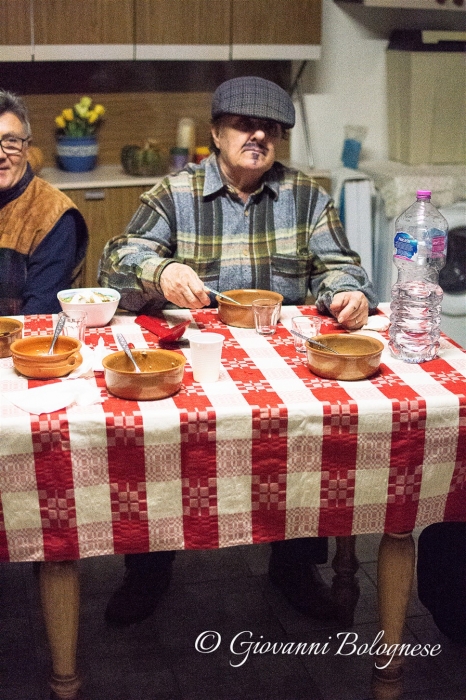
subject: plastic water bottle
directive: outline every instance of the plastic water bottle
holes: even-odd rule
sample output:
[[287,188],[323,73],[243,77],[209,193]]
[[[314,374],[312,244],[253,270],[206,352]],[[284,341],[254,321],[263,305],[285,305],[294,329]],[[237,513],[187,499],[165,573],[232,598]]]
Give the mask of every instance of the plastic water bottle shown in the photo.
[[420,363],[435,358],[439,347],[440,327],[440,315],[443,292],[438,283],[439,270],[445,265],[446,258],[448,225],[446,220],[430,202],[431,191],[418,190],[415,203],[399,216],[395,223],[394,262],[398,270],[398,278],[392,289],[391,313],[389,335],[389,347],[393,356],[411,363]]

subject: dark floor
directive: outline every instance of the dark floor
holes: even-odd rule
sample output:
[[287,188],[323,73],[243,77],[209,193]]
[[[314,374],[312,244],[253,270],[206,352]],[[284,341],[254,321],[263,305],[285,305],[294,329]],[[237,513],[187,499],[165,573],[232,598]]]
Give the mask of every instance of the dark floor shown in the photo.
[[[177,555],[173,582],[162,603],[152,618],[125,631],[110,629],[104,623],[103,614],[108,596],[121,580],[123,562],[121,557],[102,557],[81,562],[81,608],[78,662],[83,679],[82,700],[368,700],[371,696],[369,687],[373,658],[367,654],[346,656],[336,654],[340,642],[336,635],[348,631],[358,634],[356,645],[372,642],[377,632],[375,573],[379,535],[357,537],[357,554],[362,566],[358,573],[361,592],[353,629],[348,630],[307,619],[293,610],[269,582],[266,574],[269,551],[268,545],[249,546],[206,552],[182,552]],[[0,700],[46,700],[49,696],[47,685],[50,661],[40,609],[36,578],[30,564],[1,564],[0,569]],[[406,664],[403,700],[466,700],[466,648],[455,645],[440,633],[414,592],[409,608],[404,641],[423,644],[441,643],[442,653],[434,658],[411,657]],[[328,654],[303,656],[253,653],[254,646],[247,659],[239,643],[244,640],[255,642],[328,642]],[[204,653],[195,650],[195,641],[206,631],[214,631],[222,639],[216,652]],[[321,567],[324,577],[330,581],[334,571],[329,567]],[[244,632],[234,645],[234,637]]]

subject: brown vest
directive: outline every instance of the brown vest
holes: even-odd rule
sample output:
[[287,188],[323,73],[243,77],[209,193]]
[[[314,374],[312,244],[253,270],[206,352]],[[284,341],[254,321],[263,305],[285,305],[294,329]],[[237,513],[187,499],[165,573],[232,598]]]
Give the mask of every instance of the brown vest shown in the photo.
[[68,209],[78,209],[73,202],[62,192],[39,177],[34,177],[22,195],[0,209],[0,248],[9,248],[27,256],[32,254],[41,242]]

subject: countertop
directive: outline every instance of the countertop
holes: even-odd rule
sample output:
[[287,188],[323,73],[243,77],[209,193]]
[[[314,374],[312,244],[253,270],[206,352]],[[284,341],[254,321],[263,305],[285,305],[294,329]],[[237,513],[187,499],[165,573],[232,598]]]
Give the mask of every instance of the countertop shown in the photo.
[[[92,189],[108,187],[151,186],[156,183],[159,177],[132,176],[126,174],[120,164],[113,165],[101,165],[90,171],[79,173],[66,172],[55,167],[44,167],[38,175],[61,190],[80,189]],[[295,167],[317,178],[330,178],[330,171],[322,170],[311,170],[306,166],[290,164],[290,167]]]
[[91,189],[109,187],[146,186],[151,186],[157,182],[158,177],[133,176],[125,174],[121,165],[118,164],[114,165],[101,165],[90,171],[78,173],[68,172],[59,169],[55,167],[44,167],[38,175],[61,190],[80,189]]
[[458,201],[466,200],[466,165],[455,164],[435,165],[427,164],[414,166],[392,161],[360,161],[359,166],[359,171],[364,173],[373,180],[375,186],[380,193],[384,201],[386,215],[389,219],[397,216],[415,201],[417,189],[432,190],[432,203],[437,207],[446,207]]

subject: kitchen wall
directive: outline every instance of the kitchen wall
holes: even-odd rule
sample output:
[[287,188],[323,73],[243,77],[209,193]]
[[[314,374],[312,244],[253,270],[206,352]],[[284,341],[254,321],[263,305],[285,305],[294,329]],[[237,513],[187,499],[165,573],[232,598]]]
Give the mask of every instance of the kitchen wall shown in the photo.
[[[177,123],[181,117],[191,117],[195,120],[197,145],[208,145],[210,134],[210,107],[213,90],[223,81],[236,76],[254,74],[274,80],[285,89],[289,89],[291,76],[291,63],[284,61],[189,61],[78,61],[74,62],[60,62],[0,63],[0,86],[23,96],[28,106],[34,143],[43,150],[46,166],[55,165],[55,133],[54,118],[65,108],[71,107],[83,95],[89,95],[97,103],[103,104],[106,109],[104,122],[99,129],[99,165],[119,163],[121,149],[124,144],[143,144],[148,137],[155,138],[166,151],[176,144]],[[289,141],[280,143],[279,157],[287,159],[289,155]]]
[[[393,29],[435,29],[466,30],[466,13],[442,11],[410,10],[372,8],[352,3],[323,0],[322,54],[320,61],[309,63],[304,71],[302,84],[315,168],[334,169],[341,166],[341,155],[345,132],[345,125],[363,125],[369,130],[363,144],[362,159],[388,159],[385,59],[389,36]],[[306,162],[306,151],[301,116],[298,121],[291,138],[291,159],[298,163]]]

